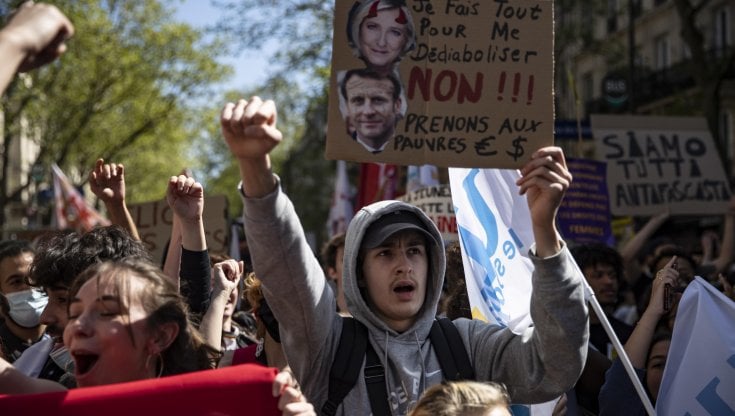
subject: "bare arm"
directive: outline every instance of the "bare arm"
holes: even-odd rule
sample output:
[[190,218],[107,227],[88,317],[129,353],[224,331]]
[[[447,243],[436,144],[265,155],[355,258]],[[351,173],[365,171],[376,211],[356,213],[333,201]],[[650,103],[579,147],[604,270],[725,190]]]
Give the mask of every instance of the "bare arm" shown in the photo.
[[27,376],[18,370],[11,364],[0,357],[0,394],[32,394],[59,391],[64,391],[67,389],[62,385],[50,380],[40,379]]
[[645,244],[651,237],[669,218],[669,213],[666,211],[650,218],[647,222],[620,250],[621,255],[625,269],[625,277],[632,285],[641,273],[639,265],[636,258]]
[[94,170],[90,172],[88,179],[93,193],[104,202],[109,218],[112,223],[120,226],[128,231],[136,240],[140,240],[139,233],[126,204],[125,196],[126,192],[124,173],[124,166],[121,164],[111,163],[105,164],[103,159],[97,159]]
[[180,282],[181,250],[182,239],[181,234],[181,225],[179,220],[175,214],[172,221],[171,235],[167,250],[166,259],[163,268],[165,274],[176,283],[177,288],[180,288]]
[[667,282],[674,287],[678,278],[678,271],[671,266],[677,261],[675,255],[662,270],[658,271],[652,282],[652,288],[650,301],[645,311],[636,325],[624,348],[629,357],[631,363],[635,368],[642,369],[646,367],[647,355],[658,322],[665,313],[664,308],[664,287]]
[[27,71],[51,62],[65,52],[66,48],[65,41],[73,35],[74,28],[71,22],[55,6],[44,4],[35,4],[29,1],[21,5],[7,24],[0,31],[0,55],[2,59],[0,66],[0,95],[6,89],[17,71]]
[[200,331],[204,337],[207,344],[220,351],[222,342],[222,331],[224,311],[228,300],[232,292],[237,286],[244,270],[244,263],[233,260],[227,260],[223,262],[215,264],[213,268],[213,289],[210,304],[200,323]]

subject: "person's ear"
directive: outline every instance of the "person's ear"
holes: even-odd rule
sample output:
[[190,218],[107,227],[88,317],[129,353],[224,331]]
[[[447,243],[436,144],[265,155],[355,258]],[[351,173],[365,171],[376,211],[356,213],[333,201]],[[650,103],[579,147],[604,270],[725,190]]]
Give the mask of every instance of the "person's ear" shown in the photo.
[[169,322],[160,325],[155,329],[153,335],[148,342],[148,350],[149,354],[156,354],[161,353],[167,349],[174,341],[177,337],[180,329],[178,324],[173,322]]
[[330,280],[336,280],[338,275],[336,268],[329,266],[327,268],[327,274]]

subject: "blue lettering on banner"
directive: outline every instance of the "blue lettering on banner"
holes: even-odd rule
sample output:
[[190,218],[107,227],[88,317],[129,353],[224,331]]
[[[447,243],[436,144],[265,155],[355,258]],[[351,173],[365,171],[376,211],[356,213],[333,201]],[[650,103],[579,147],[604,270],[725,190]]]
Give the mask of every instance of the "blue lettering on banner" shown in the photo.
[[[720,382],[720,377],[714,377],[696,397],[697,400],[704,409],[711,415],[735,416],[735,411],[721,398],[716,389]],[[735,355],[733,355],[726,361],[735,370]],[[686,411],[686,415],[690,415],[690,413]]]
[[479,169],[472,169],[462,183],[471,206],[485,231],[487,243],[484,243],[467,229],[458,224],[458,228],[465,251],[469,257],[482,267],[485,273],[480,291],[483,299],[498,323],[505,326],[509,320],[509,316],[501,311],[501,307],[506,303],[503,294],[503,286],[497,278],[505,273],[505,269],[499,258],[492,262],[492,257],[498,248],[498,228],[495,216],[485,202],[475,184],[474,179],[479,173]]

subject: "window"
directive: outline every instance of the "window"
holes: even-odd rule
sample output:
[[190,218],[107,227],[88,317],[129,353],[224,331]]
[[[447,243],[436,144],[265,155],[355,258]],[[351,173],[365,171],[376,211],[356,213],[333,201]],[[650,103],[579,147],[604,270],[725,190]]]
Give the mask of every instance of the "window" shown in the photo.
[[618,8],[617,0],[607,0],[607,29],[608,33],[616,32],[618,28],[617,20]]
[[582,103],[590,102],[595,97],[594,78],[592,73],[589,72],[582,75],[582,89],[581,93]]
[[669,39],[668,34],[663,34],[654,38],[654,70],[662,70],[668,68],[670,64]]
[[712,47],[717,57],[722,57],[731,43],[730,24],[730,10],[729,6],[724,6],[714,11],[713,22],[712,28],[713,32],[712,36],[713,42]]

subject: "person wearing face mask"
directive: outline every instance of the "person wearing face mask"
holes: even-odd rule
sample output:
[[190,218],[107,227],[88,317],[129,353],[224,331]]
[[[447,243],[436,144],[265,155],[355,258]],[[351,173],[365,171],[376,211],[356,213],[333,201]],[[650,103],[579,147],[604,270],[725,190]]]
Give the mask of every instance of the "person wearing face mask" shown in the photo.
[[8,361],[13,362],[30,346],[44,337],[45,326],[40,324],[40,316],[47,303],[48,299],[44,293],[30,287],[26,281],[34,255],[33,250],[28,242],[12,240],[0,242],[0,312],[2,319],[0,323],[0,343],[2,347],[2,352]]

